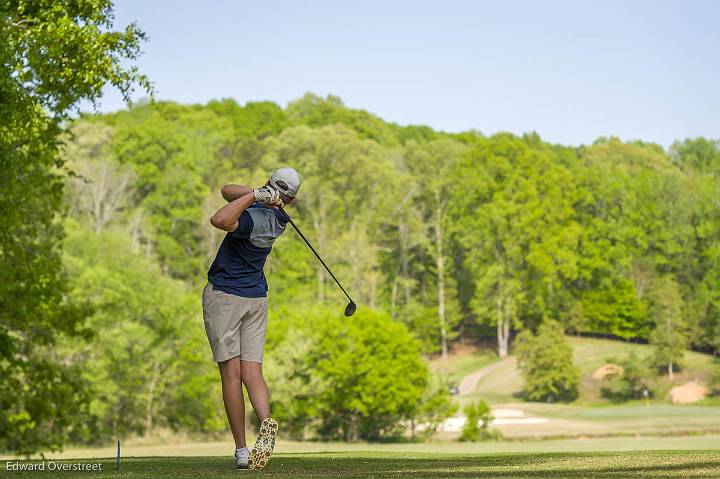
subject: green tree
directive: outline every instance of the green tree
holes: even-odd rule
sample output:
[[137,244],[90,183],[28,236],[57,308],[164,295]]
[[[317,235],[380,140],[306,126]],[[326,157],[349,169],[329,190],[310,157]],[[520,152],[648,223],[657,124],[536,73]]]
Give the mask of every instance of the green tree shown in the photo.
[[650,315],[655,324],[650,336],[650,342],[654,346],[655,362],[666,367],[669,380],[673,379],[674,366],[683,358],[688,343],[687,326],[684,316],[684,303],[677,284],[670,276],[663,276],[656,281],[651,294],[651,300]]
[[331,125],[341,124],[355,131],[361,138],[370,139],[382,145],[395,145],[398,141],[393,128],[378,117],[367,112],[368,111],[347,108],[339,97],[332,95],[323,98],[311,93],[306,93],[303,97],[290,103],[287,109],[287,115],[290,122],[296,125],[306,125],[314,128]]
[[327,308],[313,308],[310,315],[294,313],[299,319],[284,318],[296,325],[274,347],[268,358],[269,378],[289,395],[276,399],[281,405],[275,410],[289,420],[296,437],[306,437],[310,432],[322,439],[339,439],[352,442],[359,439],[374,440],[396,436],[402,429],[402,422],[418,417],[430,383],[430,375],[427,364],[420,355],[418,342],[411,336],[404,325],[393,320],[386,314],[365,309],[358,311],[351,322]]
[[558,305],[563,296],[559,292],[579,275],[577,252],[580,230],[573,208],[577,193],[570,170],[554,161],[555,151],[536,145],[536,138],[519,139],[503,133],[485,141],[467,154],[456,169],[451,210],[454,237],[464,251],[465,266],[475,279],[474,291],[471,306],[479,321],[495,326],[497,333],[498,353],[501,358],[508,354],[511,329],[522,325],[533,326],[548,312],[557,314]]
[[130,165],[119,165],[112,157],[109,150],[112,133],[112,128],[101,122],[77,122],[68,130],[73,140],[67,144],[63,153],[68,167],[74,174],[68,185],[69,194],[67,198],[72,213],[88,217],[96,234],[100,233],[108,223],[118,219],[119,214],[127,204],[134,178]]
[[[309,332],[310,326],[296,320],[297,310],[293,311],[286,307],[270,308],[284,320],[269,330],[266,348],[268,352],[264,367],[268,383],[272,385],[271,408],[275,417],[284,424],[283,431],[293,440],[305,440],[310,438],[313,432],[311,427],[314,418],[318,417],[319,406],[314,395],[324,384],[314,373],[309,354],[314,345],[314,339]],[[328,313],[309,308],[305,313],[310,317],[325,317]]]
[[[272,170],[280,166],[293,165],[303,176],[302,192],[290,212],[299,219],[299,223],[310,226],[308,237],[328,263],[336,265],[334,273],[339,277],[351,278],[350,289],[358,293],[356,299],[372,308],[379,306],[381,271],[378,244],[372,239],[378,235],[384,221],[393,221],[392,217],[377,215],[377,211],[390,210],[394,202],[393,177],[393,166],[390,153],[371,140],[359,138],[357,134],[343,125],[332,125],[314,129],[303,126],[288,128],[281,135],[268,139],[267,151],[262,161],[264,168],[262,178],[267,178]],[[329,277],[320,263],[313,262],[316,274],[316,302],[323,303],[326,298],[326,287]]]
[[518,359],[518,367],[522,374],[525,385],[524,389],[526,397],[532,401],[571,401],[577,398],[580,375],[578,370],[573,363],[573,352],[563,333],[562,325],[556,321],[546,320],[538,328],[537,334],[533,335],[529,330],[523,331],[518,337],[515,349]]
[[494,418],[489,405],[483,399],[473,403],[469,403],[464,409],[466,420],[459,437],[459,441],[464,442],[475,442],[483,440],[499,438],[499,432],[490,429],[490,425]]
[[685,304],[684,313],[693,345],[705,349],[720,350],[720,277],[717,273],[720,268],[720,211],[717,207],[717,193],[720,182],[714,175],[705,173],[692,173],[684,183],[678,208],[683,208],[687,215],[687,230],[684,236],[682,253],[679,257],[681,261],[675,262],[673,271],[676,275],[676,281],[684,287],[683,296]]
[[319,416],[322,421],[317,433],[324,438],[340,437],[348,442],[363,438],[371,440],[395,435],[400,421],[412,418],[429,382],[429,372],[426,364],[420,356],[418,344],[401,324],[394,322],[385,314],[366,312],[352,322],[347,322],[339,317],[328,318],[319,327],[319,337],[309,355],[315,364],[314,373],[327,385],[317,394]]
[[165,275],[153,257],[134,252],[130,236],[120,228],[106,229],[99,233],[68,219],[65,258],[65,264],[72,278],[72,299],[92,304],[94,311],[87,324],[96,332],[95,337],[82,343],[66,342],[64,351],[82,371],[82,376],[90,386],[93,394],[88,417],[82,426],[96,437],[80,437],[76,439],[96,441],[136,434],[152,435],[156,427],[187,428],[196,431],[215,431],[225,426],[217,394],[216,370],[211,363],[202,331],[195,326],[201,325],[195,294],[189,294],[182,283]]
[[679,164],[683,169],[692,171],[714,173],[715,175],[720,174],[720,142],[717,140],[710,140],[703,137],[692,139],[688,138],[681,142],[675,142],[670,149],[670,157]]
[[270,101],[258,102],[249,102],[242,106],[238,105],[234,99],[211,100],[205,107],[221,116],[229,117],[232,122],[236,135],[243,139],[258,138],[260,139],[278,134],[285,128],[289,126],[286,113],[281,107]]
[[81,384],[73,379],[76,374],[53,355],[53,344],[63,335],[78,334],[82,329],[83,308],[68,303],[58,249],[63,234],[59,218],[62,205],[62,161],[58,154],[61,124],[81,101],[97,101],[107,83],[117,87],[127,100],[135,84],[149,90],[148,80],[127,63],[137,58],[144,34],[133,24],[120,31],[114,29],[112,3],[106,0],[91,0],[83,2],[4,1],[0,6],[0,180],[3,190],[0,200],[0,209],[3,213],[3,227],[0,231],[0,374],[4,379],[0,385],[0,449],[29,453],[42,449],[57,449],[67,438],[71,417],[83,401]]
[[215,250],[217,238],[209,237],[206,231],[208,212],[205,204],[212,193],[218,199],[218,192],[222,182],[232,169],[235,161],[234,155],[225,151],[233,143],[231,119],[220,117],[209,109],[202,110],[169,102],[155,104],[141,105],[128,112],[120,112],[103,119],[113,128],[111,148],[113,160],[122,165],[130,165],[136,178],[132,204],[141,209],[146,216],[147,231],[142,232],[145,241],[158,256],[165,269],[174,277],[184,279],[195,278],[204,272],[210,250]]
[[591,146],[582,148],[578,153],[582,162],[575,171],[581,193],[576,208],[582,228],[580,239],[580,280],[572,285],[573,294],[580,302],[587,321],[587,331],[618,336],[624,338],[648,338],[649,328],[647,311],[649,286],[655,276],[672,270],[687,271],[687,252],[692,250],[691,220],[688,214],[687,195],[683,193],[684,175],[659,146],[639,142],[623,143],[616,139],[600,139]]
[[635,337],[647,337],[648,331],[646,305],[638,296],[632,280],[613,274],[597,283],[596,287],[582,291],[579,296],[579,302],[583,316],[587,321],[586,332],[594,332],[611,335],[627,339]]
[[435,377],[435,380],[429,383],[424,396],[420,402],[415,415],[411,420],[411,438],[415,437],[417,425],[423,425],[422,433],[426,439],[431,437],[437,430],[440,425],[449,417],[456,413],[458,409],[458,405],[449,394],[447,384]]
[[421,211],[422,219],[429,227],[432,232],[430,241],[426,242],[429,255],[433,259],[435,289],[437,293],[436,304],[441,357],[446,360],[448,352],[448,341],[454,338],[453,327],[458,323],[459,315],[449,315],[447,310],[450,303],[447,267],[449,256],[448,208],[455,179],[453,175],[455,166],[465,151],[464,146],[457,142],[445,139],[437,139],[425,144],[412,141],[407,144],[406,162],[414,177],[417,186],[413,206]]
[[650,379],[652,375],[646,363],[645,358],[639,358],[633,350],[628,357],[618,363],[624,368],[622,374],[615,375],[607,379],[601,390],[602,395],[612,401],[617,402],[626,401],[632,399],[641,399],[652,392],[652,387]]

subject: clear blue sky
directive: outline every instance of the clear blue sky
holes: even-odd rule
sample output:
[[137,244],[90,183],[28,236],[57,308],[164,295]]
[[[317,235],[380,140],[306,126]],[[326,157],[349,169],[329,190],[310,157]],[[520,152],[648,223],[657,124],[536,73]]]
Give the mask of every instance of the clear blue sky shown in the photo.
[[[309,91],[340,96],[348,106],[369,110],[387,120],[405,124],[424,124],[447,131],[476,129],[484,133],[537,131],[546,141],[584,145],[603,135],[657,142],[667,147],[675,139],[701,135],[720,139],[720,1],[449,1],[239,1],[171,1],[117,0],[116,25],[136,21],[150,36],[138,65],[155,82],[158,98],[193,103],[230,96],[239,102],[273,100],[283,105]],[[118,93],[107,92],[100,111],[113,111],[123,106]]]

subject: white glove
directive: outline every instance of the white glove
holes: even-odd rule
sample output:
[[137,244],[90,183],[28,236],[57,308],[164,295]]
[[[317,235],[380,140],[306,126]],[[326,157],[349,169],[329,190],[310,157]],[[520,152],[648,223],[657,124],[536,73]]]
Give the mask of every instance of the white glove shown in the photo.
[[255,197],[257,203],[264,204],[271,204],[276,202],[279,198],[279,192],[275,189],[267,185],[260,188],[253,190]]

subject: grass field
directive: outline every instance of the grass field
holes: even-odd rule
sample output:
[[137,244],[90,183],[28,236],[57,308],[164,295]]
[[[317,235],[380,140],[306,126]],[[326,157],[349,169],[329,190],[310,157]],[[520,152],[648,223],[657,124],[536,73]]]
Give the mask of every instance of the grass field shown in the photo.
[[[497,426],[507,438],[521,438],[656,434],[713,433],[720,431],[720,410],[717,399],[711,398],[694,405],[672,405],[666,395],[670,388],[691,379],[706,380],[715,365],[712,356],[688,351],[683,361],[683,368],[672,383],[660,375],[656,381],[658,396],[647,403],[640,400],[616,405],[600,397],[600,383],[591,379],[592,372],[609,362],[622,360],[632,352],[639,358],[646,358],[652,353],[651,346],[612,340],[572,337],[567,339],[573,348],[575,363],[581,372],[580,399],[570,404],[535,403],[523,401],[520,393],[524,386],[513,355],[500,361],[492,350],[462,347],[452,353],[446,362],[435,358],[431,363],[433,371],[457,382],[464,376],[480,369],[491,370],[483,375],[472,392],[455,398],[462,405],[480,399],[487,401],[495,408],[520,410],[528,417],[540,417],[548,419],[545,423],[506,425]],[[447,440],[453,437],[452,433],[439,435]]]
[[[688,477],[720,477],[720,407],[711,399],[696,405],[676,406],[661,398],[647,404],[641,401],[613,404],[594,396],[589,378],[593,371],[609,361],[622,359],[631,351],[644,358],[651,351],[648,346],[606,340],[571,337],[575,360],[583,375],[582,397],[571,405],[523,402],[517,394],[523,387],[513,356],[501,361],[488,349],[463,348],[451,355],[448,361],[431,361],[432,370],[457,384],[464,376],[493,364],[492,373],[481,377],[473,393],[457,398],[461,403],[484,398],[496,408],[521,409],[525,415],[547,418],[546,423],[498,426],[509,440],[484,443],[459,443],[440,434],[435,442],[419,443],[357,444],[279,441],[273,461],[263,473],[234,471],[229,456],[234,446],[229,442],[169,443],[131,442],[123,445],[123,465],[116,471],[114,459],[94,459],[114,457],[114,445],[98,449],[80,448],[47,455],[47,460],[63,461],[68,464],[99,462],[103,467],[102,472],[7,471],[9,457],[0,457],[0,479],[7,477],[153,478],[160,477],[195,478],[219,478],[247,474],[273,478],[382,478],[386,477],[447,478],[491,477],[506,478],[609,478],[632,477],[661,478]],[[687,352],[682,371],[673,385],[691,378],[704,378],[713,365],[711,356]]]
[[[589,378],[593,371],[610,361],[618,361],[624,359],[632,352],[640,358],[648,358],[651,353],[651,346],[620,341],[569,336],[568,340],[573,348],[575,365],[580,369],[583,380],[581,386],[581,397],[579,403],[588,402],[593,404],[599,402]],[[522,388],[522,378],[517,370],[515,358],[511,357],[503,361],[498,370],[480,380],[473,396],[483,398],[492,403],[505,403],[517,401]],[[682,362],[683,369],[677,376],[673,384],[682,384],[686,379],[706,378],[713,365],[713,359],[710,355],[687,351]],[[488,350],[469,351],[463,350],[460,354],[451,356],[444,368],[449,371],[460,371],[461,374],[474,368],[479,369],[499,360],[496,358],[488,359]],[[437,368],[438,361],[433,361]]]
[[491,364],[498,360],[496,353],[489,349],[479,349],[468,347],[457,347],[455,351],[449,357],[447,361],[442,361],[439,358],[431,361],[431,368],[434,373],[443,377],[448,381],[456,385],[464,376],[469,374],[476,370]]
[[[281,454],[311,454],[371,452],[375,453],[404,454],[475,454],[567,452],[603,452],[669,450],[720,450],[720,435],[714,435],[615,437],[572,439],[533,440],[468,443],[461,443],[454,441],[442,441],[411,443],[354,443],[305,441],[301,442],[282,440],[278,441],[275,451]],[[145,443],[123,443],[122,452],[123,457],[166,457],[209,456],[227,456],[234,446],[230,441],[215,441],[213,442],[187,442],[173,443],[169,442]],[[103,458],[114,457],[116,453],[115,445],[110,444],[102,448],[71,448],[61,452],[47,453],[45,458],[58,460]],[[0,455],[0,461],[14,459],[14,457]]]
[[[384,478],[388,477],[441,478],[621,478],[628,477],[663,478],[720,477],[720,455],[717,451],[668,451],[569,453],[442,454],[367,452],[348,452],[301,454],[277,454],[264,471],[234,471],[228,457],[150,457],[126,459],[118,470],[113,460],[85,461],[65,461],[64,464],[99,463],[103,471],[90,472],[54,471],[2,471],[2,477],[63,478],[79,477],[86,478],[213,478],[236,477],[240,474],[273,478]],[[45,462],[46,470],[57,463]]]

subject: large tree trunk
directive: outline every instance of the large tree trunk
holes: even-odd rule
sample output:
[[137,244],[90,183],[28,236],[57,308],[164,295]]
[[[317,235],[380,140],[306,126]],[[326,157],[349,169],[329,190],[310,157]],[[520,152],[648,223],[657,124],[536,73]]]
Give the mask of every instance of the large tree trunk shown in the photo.
[[152,434],[153,424],[153,408],[155,393],[160,374],[160,363],[156,360],[153,364],[152,376],[148,385],[148,396],[146,404],[145,436],[148,437]]
[[346,442],[357,442],[358,438],[357,417],[357,413],[351,413],[348,419],[348,423],[342,428],[343,432],[343,440]]
[[[318,237],[318,250],[321,255],[322,256],[325,251],[325,233],[324,229],[325,209],[325,204],[321,196],[318,200],[318,212],[314,219],[313,223]],[[325,280],[325,271],[323,266],[318,261],[317,268],[317,276],[318,284],[317,299],[318,303],[323,304],[325,297],[325,290],[324,286]]]
[[396,317],[397,294],[398,292],[398,280],[397,273],[393,279],[391,291],[391,316],[394,320]]
[[674,377],[673,372],[673,363],[674,362],[670,361],[667,367],[669,380],[671,380],[672,381]]
[[374,258],[369,257],[366,253],[373,250],[366,240],[365,236],[361,231],[357,221],[353,221],[351,225],[351,236],[352,240],[347,251],[351,266],[352,290],[360,296],[355,298],[364,303],[368,304],[371,309],[375,308],[376,298],[376,289],[377,277],[375,270]]
[[411,290],[408,275],[409,238],[409,226],[403,221],[400,222],[399,233],[401,248],[401,265],[402,277],[404,280],[404,287],[405,305],[407,306],[410,302]]
[[[131,250],[138,255],[141,251],[143,239],[147,237],[145,230],[144,232],[145,218],[144,213],[142,209],[138,208],[133,213],[129,223],[128,228],[131,238]],[[217,244],[212,239],[214,234],[212,230],[218,231],[214,228],[208,228],[208,234],[207,238],[208,246],[207,258],[211,259],[217,250]],[[209,208],[205,211],[210,212]]]
[[131,179],[131,173],[127,168],[123,171],[117,170],[113,168],[106,162],[102,162],[96,172],[94,180],[90,186],[92,216],[94,221],[94,229],[95,233],[99,234],[112,217],[114,213],[120,206]]
[[377,276],[373,268],[371,276],[370,287],[370,295],[369,302],[370,308],[374,309],[376,307],[377,295]]
[[508,304],[506,303],[503,309],[503,299],[497,299],[497,331],[498,353],[499,357],[504,358],[508,356],[509,348],[510,316],[510,309]]
[[113,438],[118,438],[117,433],[118,423],[117,425],[118,412],[117,412],[119,408],[113,406],[112,410],[113,410],[111,423],[112,435]]
[[324,272],[320,266],[317,270],[318,289],[317,294],[317,300],[321,305],[324,301]]
[[447,359],[448,354],[447,343],[446,317],[445,314],[445,291],[444,270],[445,268],[443,242],[442,215],[439,192],[436,192],[436,198],[437,202],[436,206],[435,225],[436,255],[437,280],[438,298],[438,315],[441,340],[441,354],[443,360]]
[[406,249],[403,255],[402,260],[402,274],[404,286],[404,290],[405,304],[406,306],[410,304],[412,291],[411,290],[409,278],[408,258],[409,254],[408,250],[408,246],[406,245]]
[[[224,235],[221,235],[221,230],[214,228],[205,228],[205,246],[206,264],[209,265],[214,258],[217,252]],[[133,241],[133,248],[135,252],[139,251],[140,241],[143,235],[141,228],[144,222],[143,213],[141,209],[136,209],[132,217],[130,229]],[[203,202],[204,218],[210,218],[217,209],[214,199],[214,195],[207,195]]]
[[391,291],[391,317],[395,318],[397,311],[398,293],[401,274],[404,279],[406,300],[405,305],[407,306],[409,294],[407,284],[407,234],[404,221],[401,219],[398,225],[398,246],[400,260],[393,279]]
[[92,211],[94,222],[94,230],[96,234],[99,234],[102,230],[104,224],[103,209],[103,202],[105,199],[106,191],[105,186],[105,182],[107,170],[107,165],[103,163],[100,167],[100,171],[99,178],[96,178],[92,188],[92,203],[93,201]]

